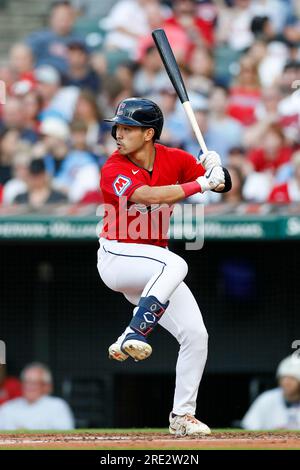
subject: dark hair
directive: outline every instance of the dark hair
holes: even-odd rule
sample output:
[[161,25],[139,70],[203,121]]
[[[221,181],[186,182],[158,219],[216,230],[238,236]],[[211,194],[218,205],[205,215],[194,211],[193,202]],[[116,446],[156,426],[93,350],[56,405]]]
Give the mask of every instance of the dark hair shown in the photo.
[[41,174],[46,172],[46,168],[44,160],[41,158],[37,158],[39,159],[34,159],[30,162],[29,166],[29,170],[30,174],[34,175]]
[[240,153],[244,155],[246,154],[246,151],[244,147],[240,146],[233,146],[235,147],[231,147],[228,152],[229,155],[236,154],[236,153]]
[[93,92],[87,89],[83,89],[80,93],[78,97],[78,99],[83,99],[88,102],[93,109],[95,116],[98,121],[101,121],[103,118],[102,111],[99,106],[97,102],[97,99]]
[[289,60],[289,62],[288,60],[284,67],[284,72],[290,69],[294,69],[299,70],[300,68],[300,62],[298,61],[293,60]]
[[215,84],[210,93],[211,96],[213,94],[215,90],[220,89],[224,92],[226,96],[229,96],[230,92],[229,87],[226,86],[220,83],[215,83]]
[[256,16],[252,19],[251,26],[251,30],[254,35],[259,37],[263,36],[264,32],[265,25],[270,21],[268,16]]
[[145,56],[152,52],[156,50],[156,47],[155,46],[151,44],[151,45],[148,46],[145,50]]
[[72,8],[72,5],[70,1],[66,0],[55,0],[57,1],[53,1],[50,6],[50,13],[52,13],[55,8],[62,6],[66,6]]
[[78,119],[74,119],[71,123],[70,128],[71,132],[85,132],[85,134],[88,130],[87,124],[83,121]]

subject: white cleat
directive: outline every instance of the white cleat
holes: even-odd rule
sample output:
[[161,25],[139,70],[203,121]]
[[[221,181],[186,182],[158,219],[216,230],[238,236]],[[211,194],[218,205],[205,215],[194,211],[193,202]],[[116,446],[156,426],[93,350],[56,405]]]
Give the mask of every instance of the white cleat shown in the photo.
[[140,341],[136,339],[127,339],[129,340],[125,340],[122,344],[122,350],[124,351],[136,361],[140,361],[145,359],[149,357],[151,355],[152,351],[152,347],[147,343],[143,341]]
[[108,350],[109,354],[109,359],[112,359],[121,362],[125,361],[129,356],[123,352],[122,351],[119,343],[116,342],[111,345]]
[[192,415],[187,414],[183,416],[178,416],[172,417],[172,412],[169,417],[170,424],[169,428],[169,432],[178,436],[196,436],[207,435],[211,434],[211,430],[208,426],[201,422]]

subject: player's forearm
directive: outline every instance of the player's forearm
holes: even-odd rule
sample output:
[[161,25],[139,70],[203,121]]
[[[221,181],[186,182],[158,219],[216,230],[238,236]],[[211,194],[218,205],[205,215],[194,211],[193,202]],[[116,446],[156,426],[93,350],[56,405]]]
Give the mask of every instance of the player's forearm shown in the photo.
[[132,202],[148,205],[157,204],[173,204],[200,192],[202,193],[209,190],[219,188],[226,191],[231,189],[231,180],[228,171],[227,182],[228,189],[225,189],[225,170],[220,166],[214,166],[203,175],[198,177],[195,181],[179,184],[164,186],[155,186],[151,187],[147,185],[142,186],[136,189],[130,198]]
[[[187,183],[183,185],[178,184],[165,186],[144,186],[136,190],[133,194],[130,199],[132,202],[146,204],[144,205],[159,204],[173,204],[182,200],[183,200],[190,195],[201,191],[201,185],[195,181],[191,183]],[[189,190],[193,192],[188,193]]]

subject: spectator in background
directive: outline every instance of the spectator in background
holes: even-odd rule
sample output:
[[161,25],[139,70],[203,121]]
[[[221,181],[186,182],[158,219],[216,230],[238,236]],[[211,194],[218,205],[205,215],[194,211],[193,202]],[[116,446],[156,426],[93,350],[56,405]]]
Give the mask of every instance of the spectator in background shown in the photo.
[[24,123],[27,129],[31,129],[35,131],[35,132],[39,132],[39,116],[41,111],[42,105],[42,100],[35,88],[27,93],[20,97],[22,105],[24,116]]
[[87,91],[82,91],[78,97],[74,114],[74,120],[83,121],[87,127],[86,140],[86,144],[91,151],[97,155],[107,154],[105,147],[107,139],[110,138],[110,128],[103,120],[103,114],[101,108],[97,103],[95,96],[91,93]]
[[0,184],[3,185],[12,177],[12,161],[20,142],[20,136],[19,131],[14,129],[5,131],[1,136],[0,141]]
[[[238,204],[244,201],[242,192],[244,180],[243,174],[239,168],[235,166],[231,166],[227,164],[227,168],[230,173],[232,181],[232,188],[227,195],[227,193],[223,193],[222,201],[226,203],[233,204]],[[229,193],[231,193],[230,195],[229,197]]]
[[123,60],[116,68],[114,74],[117,78],[125,91],[126,89],[127,96],[132,96],[136,94],[137,94],[134,90],[134,80],[137,69],[138,68],[136,63],[131,61],[127,61],[123,62]]
[[[213,92],[211,100],[212,104],[210,107],[208,100],[200,95],[191,100],[195,112],[196,118],[204,137],[207,147],[214,150],[222,155],[222,161],[226,167],[228,153],[231,147],[236,146],[241,144],[241,127],[239,123],[226,115],[226,104],[227,100],[226,91],[222,88],[218,88]],[[189,125],[189,135],[184,144],[184,149],[198,157],[200,151],[198,142]],[[213,111],[210,116],[210,109]]]
[[165,83],[156,97],[155,100],[163,112],[164,120],[164,124],[160,140],[165,145],[172,145],[181,148],[190,133],[189,129],[189,125],[182,112],[178,112],[177,101],[177,95],[171,83]]
[[30,85],[35,82],[33,68],[34,70],[34,60],[32,52],[30,48],[25,44],[21,43],[17,43],[12,46],[9,53],[9,65],[14,75],[16,81],[28,81]]
[[11,173],[11,178],[6,183],[3,188],[3,204],[7,206],[13,203],[14,199],[20,194],[27,192],[28,173],[28,169],[31,159],[32,155],[31,150],[31,146],[24,142],[19,142],[15,153],[12,158]]
[[72,86],[61,87],[61,77],[58,71],[54,67],[47,65],[39,66],[35,71],[35,75],[37,83],[37,90],[42,102],[42,110],[40,118],[42,120],[49,116],[59,117],[68,122],[72,120],[74,111],[79,93],[79,88]]
[[21,384],[20,382],[17,378],[8,376],[6,374],[6,366],[4,365],[0,365],[0,410],[2,405],[10,400],[14,399],[21,396],[22,392],[21,388]]
[[71,137],[70,141],[72,150],[77,150],[87,152],[92,156],[96,164],[100,167],[105,163],[107,157],[104,146],[100,144],[96,145],[92,147],[89,146],[87,140],[87,134],[88,128],[85,122],[81,120],[75,120],[70,124]]
[[259,172],[270,170],[274,173],[277,171],[280,166],[290,161],[292,153],[292,148],[287,146],[286,143],[282,128],[278,124],[270,124],[266,130],[262,139],[258,142],[258,146],[250,151],[248,155],[248,160],[252,165],[254,171]]
[[253,148],[248,155],[248,162],[252,167],[252,172],[248,175],[243,188],[243,195],[246,200],[250,201],[263,202],[267,200],[274,183],[277,173],[285,164],[289,162],[292,154],[292,148],[286,145],[285,138],[281,127],[277,124],[271,124],[265,133],[263,140],[258,148]]
[[17,97],[9,97],[6,99],[6,103],[3,109],[2,119],[0,125],[4,131],[9,131],[14,130],[18,131],[20,139],[27,141],[30,143],[34,143],[38,140],[38,136],[36,131],[26,126],[25,116],[21,98]]
[[97,190],[99,186],[99,167],[92,152],[85,150],[78,150],[71,147],[71,135],[69,127],[61,120],[57,118],[47,118],[41,125],[41,132],[43,136],[43,145],[35,151],[42,157],[44,157],[46,167],[49,174],[53,176],[53,188],[67,197],[70,202],[80,202],[87,192]]
[[258,66],[258,70],[259,78],[260,82],[263,87],[270,87],[277,84],[281,77],[285,66],[289,57],[289,50],[286,44],[278,41],[272,41],[266,45],[265,53]]
[[106,36],[104,45],[107,50],[117,50],[124,51],[128,58],[134,59],[137,55],[139,40],[144,37],[150,34],[151,30],[149,22],[148,11],[152,6],[153,4],[157,6],[159,11],[161,10],[160,2],[157,0],[119,0],[113,7],[106,18],[100,22],[100,26],[104,27],[108,31]]
[[213,56],[211,51],[205,47],[198,47],[193,50],[188,66],[189,70],[189,75],[185,81],[188,89],[192,90],[195,92],[208,96],[211,92],[213,88],[214,84],[213,80],[214,70],[214,63]]
[[300,80],[300,61],[290,61],[286,65],[280,81],[280,88],[284,97],[279,104],[279,111],[287,137],[293,142],[299,144],[300,142]]
[[37,91],[39,95],[42,102],[43,109],[47,109],[51,104],[55,97],[59,91],[61,84],[61,77],[58,71],[54,67],[45,65],[38,67],[35,71],[35,76],[37,84]]
[[[287,40],[291,43],[295,44],[299,44],[300,40],[300,28],[299,3],[298,1],[294,1],[294,7],[296,11],[295,12],[291,12],[286,22],[286,24],[284,30],[284,35]],[[297,15],[294,13],[298,13]]]
[[250,56],[243,56],[240,62],[240,69],[235,83],[230,88],[230,95],[228,111],[230,116],[240,121],[245,126],[249,126],[255,122],[255,109],[260,101],[261,95],[257,66],[257,65]]
[[269,87],[262,88],[261,101],[257,106],[255,110],[255,114],[256,122],[252,125],[247,127],[244,132],[243,141],[244,145],[248,148],[255,147],[258,143],[263,141],[265,134],[268,130],[271,125],[276,123],[280,124],[279,105],[281,97],[280,91],[278,86],[273,86]]
[[244,147],[234,147],[230,149],[229,148],[228,157],[228,166],[236,168],[242,175],[244,181],[247,176],[253,171],[253,168],[251,164],[246,157],[246,151]]
[[173,11],[173,15],[169,18],[165,20],[164,25],[173,27],[178,33],[182,33],[186,36],[186,40],[188,44],[188,59],[192,51],[195,47],[204,45],[208,47],[212,46],[214,42],[214,38],[213,23],[204,17],[198,15],[197,0],[174,0],[172,3]]
[[66,72],[67,68],[67,44],[72,40],[76,40],[80,39],[77,35],[72,32],[76,18],[76,14],[75,10],[69,1],[56,1],[51,5],[49,29],[44,30],[32,33],[26,40],[27,44],[32,50],[37,66],[44,64],[52,65],[62,73]]
[[269,17],[267,16],[254,16],[252,19],[250,29],[256,39],[262,40],[266,42],[271,40],[275,38],[275,31],[273,27],[272,23]]
[[293,430],[300,429],[300,358],[295,353],[281,361],[277,370],[277,378],[279,383],[279,387],[262,393],[253,403],[243,419],[242,424],[243,428],[251,430],[262,430],[289,429]]
[[72,40],[74,41],[69,42],[67,48],[67,55],[68,69],[65,75],[64,83],[68,86],[75,86],[81,89],[91,90],[90,91],[96,94],[100,91],[100,78],[96,72],[91,68],[89,61],[89,54],[88,49],[86,45],[83,41],[76,41]]
[[69,127],[62,119],[54,117],[48,117],[41,123],[40,130],[42,138],[42,142],[41,142],[33,148],[34,155],[40,158],[44,158],[47,171],[51,177],[55,177],[60,170],[62,163],[68,152],[69,147],[68,147],[70,135],[70,131]]
[[298,79],[299,81],[300,73],[300,61],[292,60],[288,60],[285,65],[282,73],[280,77],[279,78],[278,82],[280,89],[283,98],[289,98],[291,94],[291,92],[295,89],[293,85]]
[[54,180],[54,184],[55,188],[67,195],[70,202],[76,203],[80,203],[88,192],[99,190],[99,167],[95,161],[94,155],[87,151],[71,149],[68,153],[66,157],[62,162],[60,169]]
[[26,204],[35,209],[39,209],[49,204],[67,203],[67,197],[62,193],[52,188],[50,178],[46,171],[45,163],[43,159],[35,159],[30,162],[27,183],[28,188],[26,192],[17,195],[13,202],[17,204]]
[[210,114],[209,119],[209,127],[208,131],[210,138],[214,143],[214,150],[222,155],[222,162],[226,167],[228,155],[230,148],[240,146],[242,142],[243,128],[239,121],[231,117],[227,114],[229,93],[227,89],[220,86],[215,86],[211,93],[209,103]]
[[233,5],[231,8],[227,7],[224,7],[219,11],[217,29],[217,38],[219,43],[226,43],[232,50],[242,51],[250,47],[254,39],[253,33],[251,31],[251,23],[253,15],[251,8],[252,0],[232,0]]
[[300,151],[296,151],[293,155],[290,166],[289,165],[292,176],[284,183],[275,185],[272,190],[269,196],[269,203],[283,203],[288,204],[292,202],[300,202]]
[[77,11],[81,12],[84,16],[86,18],[90,20],[95,20],[95,18],[102,18],[107,15],[112,7],[118,0],[101,0],[101,2],[98,0],[72,0],[72,4]]
[[89,151],[89,149],[87,143],[87,132],[88,128],[85,122],[83,121],[77,120],[73,120],[70,126],[70,141],[72,149],[76,150],[85,151]]
[[153,44],[145,50],[143,57],[140,60],[140,67],[136,73],[134,78],[133,87],[138,97],[139,96],[150,96],[156,93],[159,89],[165,82],[165,70],[163,69],[161,60],[158,52],[155,46]]
[[0,411],[0,430],[16,430],[20,429],[37,430],[69,430],[74,428],[74,419],[71,410],[66,402],[60,398],[50,396],[53,388],[51,371],[44,365],[40,363],[31,363],[25,367],[21,374],[22,388],[23,394],[21,398],[16,398],[1,406]]

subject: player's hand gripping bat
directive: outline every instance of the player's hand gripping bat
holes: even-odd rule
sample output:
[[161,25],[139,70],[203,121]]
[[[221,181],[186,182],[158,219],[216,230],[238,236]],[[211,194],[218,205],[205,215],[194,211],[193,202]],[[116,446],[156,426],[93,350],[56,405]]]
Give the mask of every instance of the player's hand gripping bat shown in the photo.
[[[152,36],[168,75],[177,94],[185,110],[188,119],[191,125],[201,149],[205,153],[208,151],[201,131],[198,124],[193,110],[183,81],[182,76],[172,50],[167,37],[163,29],[157,29],[152,32]],[[217,189],[217,191],[221,191],[225,188],[225,184],[220,184]]]

